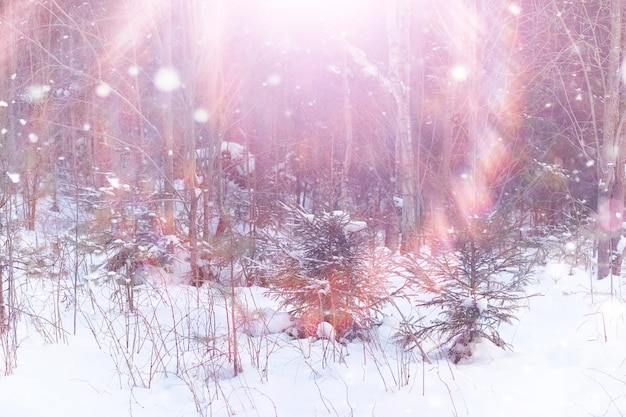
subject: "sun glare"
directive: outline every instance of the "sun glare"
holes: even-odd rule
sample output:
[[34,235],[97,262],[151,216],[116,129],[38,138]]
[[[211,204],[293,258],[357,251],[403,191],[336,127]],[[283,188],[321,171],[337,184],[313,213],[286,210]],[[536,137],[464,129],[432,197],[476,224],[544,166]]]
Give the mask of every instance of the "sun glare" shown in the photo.
[[295,15],[302,16],[327,18],[336,15],[346,15],[355,12],[368,1],[358,0],[275,0],[268,2],[273,5],[276,11],[284,16]]
[[180,78],[177,70],[173,68],[169,67],[163,67],[158,70],[155,75],[153,79],[154,84],[156,88],[160,91],[165,92],[171,92],[175,90],[181,86]]
[[521,13],[521,7],[517,4],[511,4],[510,6],[509,4],[508,10],[511,14],[515,16],[519,16]]
[[[377,0],[270,0],[266,2],[258,2],[254,0],[247,0],[243,2],[258,11],[255,24],[261,26],[270,31],[277,31],[289,27],[305,32],[310,31],[312,35],[330,31],[334,36],[348,37],[352,32],[363,32],[371,25],[371,12],[379,4]],[[240,8],[247,8],[243,4]]]
[[463,65],[455,65],[451,70],[451,75],[453,79],[454,80],[459,82],[466,81],[469,75],[469,73],[467,67]]

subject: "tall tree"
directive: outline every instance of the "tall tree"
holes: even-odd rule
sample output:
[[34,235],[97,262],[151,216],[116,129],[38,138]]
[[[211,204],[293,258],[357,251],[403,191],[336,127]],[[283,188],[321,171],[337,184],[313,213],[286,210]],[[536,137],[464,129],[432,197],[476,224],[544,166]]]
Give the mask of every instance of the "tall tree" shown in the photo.
[[389,61],[389,84],[391,93],[395,100],[395,129],[398,172],[397,176],[398,192],[402,199],[402,206],[400,228],[402,238],[400,248],[402,252],[414,252],[418,250],[421,209],[421,199],[418,181],[418,171],[415,156],[415,142],[411,114],[411,94],[410,90],[411,80],[411,24],[412,2],[408,0],[389,0],[387,4],[387,28]]
[[[165,197],[164,206],[165,223],[164,228],[164,234],[175,234],[175,197],[176,191],[174,187],[175,173],[174,174],[175,146],[173,120],[175,116],[173,112],[172,93],[168,87],[162,90],[163,96],[162,110],[163,116],[162,134],[164,150],[164,193]],[[172,44],[173,40],[172,23],[172,0],[167,0],[164,7],[161,21],[162,25],[161,30],[161,34],[162,50],[161,54],[162,68],[158,71],[173,71],[172,62]]]
[[625,183],[626,144],[623,137],[624,121],[626,110],[620,90],[623,71],[619,71],[623,56],[625,23],[624,18],[624,2],[620,0],[612,0],[608,3],[610,8],[609,19],[609,46],[606,73],[606,91],[604,103],[602,146],[600,156],[600,179],[598,187],[598,215],[597,224],[598,246],[598,278],[605,278],[609,273],[618,274],[621,262],[621,254],[616,253],[617,243],[621,235],[624,209]]

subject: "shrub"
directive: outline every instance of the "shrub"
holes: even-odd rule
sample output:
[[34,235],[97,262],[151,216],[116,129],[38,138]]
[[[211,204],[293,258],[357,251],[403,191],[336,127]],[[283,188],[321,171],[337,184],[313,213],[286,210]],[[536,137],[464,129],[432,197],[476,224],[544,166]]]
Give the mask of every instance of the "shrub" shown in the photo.
[[510,346],[500,337],[498,329],[502,323],[510,323],[516,318],[515,314],[528,297],[524,289],[535,261],[519,247],[519,226],[498,212],[482,219],[477,217],[455,227],[453,232],[437,243],[446,249],[430,255],[421,255],[421,259],[408,260],[407,270],[411,272],[412,284],[417,287],[421,298],[416,305],[428,312],[424,316],[404,322],[398,337],[406,347],[416,346],[431,338],[436,341],[438,348],[444,348],[448,357],[455,363],[472,355],[474,344],[485,338],[503,349]]
[[365,243],[365,237],[360,229],[364,227],[364,223],[351,221],[348,214],[341,212],[313,216],[296,209],[289,209],[293,216],[292,233],[290,239],[286,239],[287,247],[283,247],[278,273],[270,281],[270,288],[274,297],[280,300],[282,308],[289,308],[298,320],[298,335],[303,337],[315,335],[319,324],[324,321],[332,324],[338,338],[349,338],[354,336],[361,330],[369,327],[377,307],[387,296],[384,278],[369,264]]

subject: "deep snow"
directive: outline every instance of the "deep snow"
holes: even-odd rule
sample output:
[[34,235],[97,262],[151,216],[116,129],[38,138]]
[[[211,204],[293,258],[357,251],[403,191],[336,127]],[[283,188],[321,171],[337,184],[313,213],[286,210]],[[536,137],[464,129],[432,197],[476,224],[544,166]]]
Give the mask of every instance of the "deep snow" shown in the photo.
[[[626,313],[618,278],[591,281],[587,272],[569,265],[552,262],[537,271],[536,282],[529,287],[529,308],[522,310],[517,323],[500,329],[503,339],[513,345],[513,351],[504,351],[484,341],[470,360],[455,366],[444,359],[424,364],[417,353],[402,352],[390,339],[399,320],[389,313],[368,343],[352,342],[345,345],[330,340],[294,339],[283,333],[265,332],[259,320],[266,319],[272,332],[283,329],[288,318],[275,312],[276,304],[265,296],[261,288],[237,288],[235,298],[241,371],[235,378],[226,354],[226,339],[208,341],[209,335],[227,331],[225,301],[229,299],[224,291],[161,282],[136,290],[137,313],[124,313],[123,295],[104,284],[80,287],[77,335],[72,335],[73,303],[66,301],[52,302],[49,290],[57,289],[60,295],[70,295],[70,283],[55,281],[42,284],[42,277],[24,279],[22,301],[32,311],[39,311],[43,320],[23,316],[18,333],[18,365],[11,376],[0,377],[0,416],[58,416],[67,417],[104,416],[327,416],[546,416],[555,417],[620,416],[626,413],[626,327],[624,319]],[[65,331],[59,335],[46,320],[53,321],[55,311],[62,316]]]

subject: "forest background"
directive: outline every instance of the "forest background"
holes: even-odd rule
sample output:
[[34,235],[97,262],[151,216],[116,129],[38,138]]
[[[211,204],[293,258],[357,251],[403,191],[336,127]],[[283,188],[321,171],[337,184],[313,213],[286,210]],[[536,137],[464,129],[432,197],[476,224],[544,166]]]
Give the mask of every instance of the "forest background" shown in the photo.
[[[84,402],[55,400],[92,411],[95,392],[100,404],[137,414],[162,394],[176,392],[163,415],[184,403],[189,415],[230,415],[243,412],[290,415],[318,391],[320,399],[312,408],[337,415],[384,404],[425,410],[445,404],[484,407],[498,414],[502,403],[482,400],[497,393],[506,404],[512,371],[544,369],[519,381],[517,412],[549,402],[556,410],[625,409],[621,376],[623,308],[621,294],[626,166],[624,135],[626,80],[626,4],[620,0],[384,0],[209,0],[0,0],[0,369],[6,376],[1,404],[20,415],[36,402],[20,400],[23,392],[72,392],[88,380]],[[532,384],[547,400],[529,405],[525,394]],[[85,358],[84,379],[62,367]],[[417,404],[411,391],[420,377],[424,403]],[[521,354],[495,353],[490,347],[509,349],[514,338]],[[598,397],[587,396],[593,383],[606,392]],[[297,384],[293,398],[284,398],[284,387]],[[407,395],[402,403],[386,393]],[[587,378],[592,368],[605,376]],[[47,361],[50,351],[63,360]],[[498,357],[508,366],[490,365]],[[88,375],[100,365],[98,378]]]
[[[14,271],[38,267],[18,259],[13,237],[20,230],[35,231],[39,214],[72,203],[75,217],[65,219],[68,233],[58,238],[53,248],[58,256],[70,246],[75,252],[105,251],[109,272],[124,267],[129,275],[145,263],[158,263],[177,246],[189,253],[190,283],[215,279],[214,260],[240,262],[241,283],[263,285],[273,272],[261,269],[269,230],[280,229],[295,206],[314,214],[342,211],[366,225],[389,251],[416,255],[424,245],[443,244],[474,220],[504,212],[519,229],[519,236],[581,236],[593,242],[593,274],[600,278],[619,273],[625,184],[624,101],[626,34],[625,7],[622,1],[359,1],[304,3],[276,0],[261,2],[212,0],[110,1],[37,0],[20,2],[2,1],[0,23],[0,172],[0,205],[2,224],[0,315],[3,330],[10,327],[5,299],[10,298]],[[77,280],[84,265],[76,255],[73,275]]]
[[[137,206],[157,215],[154,226],[166,234],[183,234],[192,252],[230,226],[247,223],[246,234],[280,219],[277,203],[298,204],[313,212],[343,210],[385,232],[386,247],[414,252],[429,234],[442,234],[469,215],[505,208],[516,216],[527,216],[532,226],[557,225],[584,226],[599,242],[599,277],[606,276],[621,228],[624,189],[623,96],[624,10],[620,1],[435,2],[417,1],[323,3],[315,7],[293,2],[191,1],[96,2],[54,1],[4,2],[2,6],[1,123],[2,206],[6,223],[19,220],[9,216],[9,199],[20,193],[19,221],[31,231],[43,196],[72,195],[106,227],[114,217],[131,216],[120,221],[125,227],[136,228]],[[115,194],[100,192],[115,180]]]

